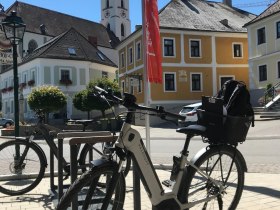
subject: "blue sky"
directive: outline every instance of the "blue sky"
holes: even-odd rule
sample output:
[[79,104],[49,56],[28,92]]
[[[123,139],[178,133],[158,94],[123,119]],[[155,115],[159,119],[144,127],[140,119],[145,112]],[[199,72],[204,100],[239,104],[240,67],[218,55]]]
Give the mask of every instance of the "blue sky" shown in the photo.
[[[67,14],[89,20],[96,22],[100,22],[101,17],[100,13],[101,9],[101,5],[100,0],[78,0],[80,1],[74,0],[19,0],[19,1],[34,5]],[[268,4],[273,2],[276,0],[232,0],[234,6],[238,6],[239,8],[258,15],[259,14],[266,9]],[[141,0],[130,0],[130,16],[132,33],[134,31],[135,25],[139,25],[142,24],[141,8]],[[0,2],[4,7],[6,9],[16,1],[14,0],[0,0]],[[171,0],[158,0],[158,5],[159,9],[165,6]],[[221,2],[223,0],[212,0],[217,2]],[[262,6],[255,6],[260,5]]]

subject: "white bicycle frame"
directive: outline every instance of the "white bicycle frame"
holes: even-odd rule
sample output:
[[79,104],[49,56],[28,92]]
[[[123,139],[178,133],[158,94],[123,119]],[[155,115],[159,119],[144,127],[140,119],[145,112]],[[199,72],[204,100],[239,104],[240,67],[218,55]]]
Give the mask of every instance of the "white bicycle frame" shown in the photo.
[[[199,203],[209,201],[217,197],[220,193],[224,191],[224,188],[221,183],[216,181],[204,172],[195,166],[194,164],[187,160],[187,155],[182,155],[187,153],[187,151],[181,153],[180,169],[175,181],[171,189],[164,190],[157,175],[142,139],[138,131],[132,128],[130,124],[125,122],[122,128],[118,139],[115,146],[127,150],[131,152],[135,159],[136,164],[138,165],[141,179],[147,193],[153,206],[155,206],[165,200],[174,199],[180,207],[182,209],[190,208]],[[207,178],[219,188],[219,193],[197,201],[188,203],[182,203],[178,200],[177,195],[181,184],[184,171],[185,167],[189,165],[195,168],[199,174]]]

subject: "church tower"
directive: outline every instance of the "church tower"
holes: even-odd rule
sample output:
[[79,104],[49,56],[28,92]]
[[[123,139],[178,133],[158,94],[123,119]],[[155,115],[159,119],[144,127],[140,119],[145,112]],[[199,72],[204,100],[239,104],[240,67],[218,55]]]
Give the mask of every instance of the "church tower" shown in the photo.
[[101,24],[102,24],[109,29],[114,32],[117,37],[121,40],[122,40],[131,34],[131,23],[129,17],[129,0],[101,0]]

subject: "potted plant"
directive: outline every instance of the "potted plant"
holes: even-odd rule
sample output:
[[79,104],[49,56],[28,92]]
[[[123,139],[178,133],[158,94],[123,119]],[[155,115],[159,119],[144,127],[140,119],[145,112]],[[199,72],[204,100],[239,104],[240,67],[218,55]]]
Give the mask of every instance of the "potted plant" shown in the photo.
[[60,82],[60,84],[62,84],[67,86],[72,84],[72,80],[68,79],[61,79]]
[[14,88],[15,87],[11,86],[7,88],[8,91],[12,91]]
[[7,88],[3,88],[1,91],[3,93],[5,93],[9,90]]
[[35,82],[35,81],[36,80],[32,79],[28,81],[28,86],[34,86]]
[[19,88],[22,89],[26,87],[26,82],[23,82],[19,84]]

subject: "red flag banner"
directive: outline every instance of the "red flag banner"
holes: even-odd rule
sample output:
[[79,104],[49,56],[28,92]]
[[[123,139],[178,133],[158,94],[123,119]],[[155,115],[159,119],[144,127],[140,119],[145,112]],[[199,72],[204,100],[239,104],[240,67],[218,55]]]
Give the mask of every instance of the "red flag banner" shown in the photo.
[[146,61],[147,65],[146,67],[147,71],[148,81],[152,83],[152,82],[157,83],[162,83],[162,61],[160,43],[160,39],[159,22],[157,0],[144,0],[144,12],[145,18],[144,26],[145,24],[144,33],[146,44]]

